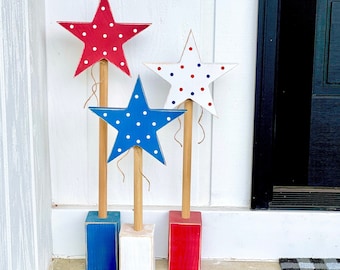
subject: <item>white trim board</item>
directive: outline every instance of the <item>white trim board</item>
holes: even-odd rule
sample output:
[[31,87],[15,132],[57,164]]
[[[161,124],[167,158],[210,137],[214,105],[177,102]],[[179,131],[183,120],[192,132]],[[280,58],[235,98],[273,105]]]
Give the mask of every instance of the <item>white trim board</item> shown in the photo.
[[[212,258],[221,259],[264,260],[276,260],[281,257],[337,257],[340,252],[340,212],[308,211],[253,211],[245,209],[205,208],[193,210],[202,212],[203,225],[202,242],[202,259],[208,259]],[[58,207],[52,210],[53,251],[54,257],[85,257],[85,233],[84,222],[88,211],[94,209]],[[168,211],[177,209],[168,208],[146,207],[144,211],[144,223],[156,225],[155,232],[155,258],[167,258],[168,216]],[[133,223],[133,213],[131,208],[112,209],[112,211],[121,211],[121,223]]]

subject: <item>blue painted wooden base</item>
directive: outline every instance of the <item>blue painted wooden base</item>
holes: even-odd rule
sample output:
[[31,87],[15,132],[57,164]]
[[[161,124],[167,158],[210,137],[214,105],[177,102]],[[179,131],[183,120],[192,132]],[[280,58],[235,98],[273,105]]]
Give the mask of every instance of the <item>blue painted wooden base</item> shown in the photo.
[[98,211],[90,211],[87,217],[85,222],[86,232],[86,244],[87,248],[86,259],[86,270],[118,270],[118,243],[120,227],[120,212],[116,212],[108,211],[106,219],[102,219],[98,218]]

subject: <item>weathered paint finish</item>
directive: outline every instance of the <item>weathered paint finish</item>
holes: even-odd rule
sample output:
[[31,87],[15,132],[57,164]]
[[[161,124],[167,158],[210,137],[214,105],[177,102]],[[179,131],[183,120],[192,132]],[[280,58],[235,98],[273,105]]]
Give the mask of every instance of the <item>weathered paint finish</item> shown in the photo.
[[[168,62],[179,58],[190,29],[195,33],[195,38],[202,61],[219,63],[228,62],[240,64],[234,70],[214,83],[212,90],[220,118],[213,118],[205,112],[201,120],[206,136],[203,143],[198,144],[204,135],[197,122],[201,112],[199,107],[194,108],[193,153],[192,176],[193,180],[191,202],[193,206],[203,206],[212,212],[214,206],[222,206],[249,207],[251,184],[255,64],[256,56],[257,0],[176,0],[162,1],[146,0],[116,1],[110,0],[113,16],[121,22],[128,21],[151,22],[151,26],[125,46],[126,56],[133,78],[128,77],[113,66],[109,65],[109,106],[126,108],[131,92],[123,89],[131,89],[139,73],[143,81],[150,107],[155,108],[163,106],[170,86],[150,71],[143,63],[164,61]],[[52,211],[58,220],[70,224],[70,229],[78,227],[78,206],[95,209],[97,201],[97,117],[82,108],[91,91],[92,81],[90,71],[85,72],[73,79],[73,74],[81,56],[82,42],[76,40],[56,23],[57,20],[90,21],[99,1],[89,0],[60,0],[46,1],[47,21],[48,82],[51,161],[53,200],[59,207]],[[156,219],[159,237],[155,237],[157,248],[155,252],[167,256],[167,214],[170,206],[179,206],[181,202],[181,163],[182,149],[173,139],[178,125],[175,121],[163,131],[159,132],[162,148],[166,156],[167,166],[157,164],[146,155],[144,162],[144,175],[151,181],[150,192],[144,184],[145,205],[157,208],[163,205],[166,209],[162,214],[162,220],[153,210],[148,217]],[[108,203],[115,207],[130,207],[133,192],[132,173],[133,156],[131,152],[119,163],[126,176],[125,182],[114,161],[108,168]],[[70,254],[84,255],[84,235],[75,230],[72,244],[62,240],[67,237],[56,222],[54,233],[54,253],[65,257]],[[62,205],[68,205],[68,211],[59,211]],[[93,98],[87,106],[95,106],[97,102]],[[98,66],[93,69],[94,76],[98,76]],[[133,222],[133,219],[127,220],[122,216],[123,222]]]
[[[93,205],[97,203],[97,144],[98,140],[97,129],[97,117],[82,107],[91,93],[92,80],[90,68],[74,78],[73,75],[82,53],[83,45],[55,21],[91,21],[99,1],[77,0],[72,1],[62,0],[60,1],[47,1],[47,24],[48,80],[51,163],[53,199],[56,204]],[[163,108],[169,88],[163,79],[152,73],[143,63],[149,62],[178,60],[190,30],[195,31],[195,38],[201,52],[202,62],[213,62],[214,30],[214,0],[166,1],[115,1],[109,0],[114,18],[121,23],[130,22],[149,22],[153,24],[124,45],[125,56],[131,72],[130,78],[113,65],[109,64],[109,107],[126,108],[138,75],[141,77],[150,108]],[[181,182],[173,179],[181,179],[181,162],[177,161],[183,150],[173,137],[178,128],[178,121],[173,121],[159,134],[167,166],[157,164],[147,156],[144,160],[143,174],[152,182],[150,192],[145,192],[145,204],[154,205],[180,204],[181,198]],[[133,188],[131,179],[133,179],[132,158],[131,152],[120,164],[127,180],[122,182],[122,175],[113,160],[108,166],[108,205],[129,205],[132,200]],[[193,175],[197,184],[193,186],[192,197],[193,203],[209,202],[209,162],[203,159],[195,159]],[[201,120],[207,134],[205,142],[199,145],[195,143],[194,155],[200,152],[202,156],[210,156],[210,135],[211,119],[206,113]],[[202,137],[202,131],[197,123],[201,109],[197,107],[195,111],[195,121],[194,140],[198,142]],[[113,145],[116,130],[109,130],[109,145]],[[98,65],[94,65],[93,74],[98,79]],[[96,101],[93,97],[87,106],[97,106]],[[161,174],[163,180],[158,180]]]
[[103,219],[98,217],[98,211],[90,211],[87,216],[85,223],[86,231],[86,245],[87,249],[86,256],[86,270],[118,270],[118,244],[120,225],[120,212],[116,212],[110,211],[107,214],[107,218]]
[[133,270],[137,269],[144,270],[155,270],[154,240],[155,226],[154,224],[144,224],[142,231],[135,231],[133,224],[126,224],[126,223],[122,225],[119,237],[119,270]]
[[202,221],[201,212],[190,212],[190,218],[186,219],[183,219],[180,211],[169,211],[169,242],[168,240],[169,247],[169,270],[179,270],[183,269],[190,270],[200,270],[201,266],[201,250],[202,228]]
[[44,18],[44,1],[25,0],[21,1],[10,1],[0,0],[0,24],[0,122],[1,133],[0,142],[0,213],[0,249],[2,253],[0,257],[0,269],[14,270],[19,269],[27,270],[36,269],[43,270],[47,268],[51,258],[51,227],[49,158],[48,151],[47,116],[45,45],[44,40],[45,23]]

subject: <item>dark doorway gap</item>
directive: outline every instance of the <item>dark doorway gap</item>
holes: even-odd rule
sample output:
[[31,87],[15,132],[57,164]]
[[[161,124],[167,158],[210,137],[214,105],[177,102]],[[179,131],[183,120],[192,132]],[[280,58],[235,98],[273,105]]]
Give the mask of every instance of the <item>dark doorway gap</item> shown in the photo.
[[277,73],[277,85],[274,112],[275,116],[274,125],[273,179],[276,186],[304,186],[308,185],[308,168],[309,146],[310,119],[312,87],[314,44],[316,0],[282,0],[280,3],[280,14],[278,38]]

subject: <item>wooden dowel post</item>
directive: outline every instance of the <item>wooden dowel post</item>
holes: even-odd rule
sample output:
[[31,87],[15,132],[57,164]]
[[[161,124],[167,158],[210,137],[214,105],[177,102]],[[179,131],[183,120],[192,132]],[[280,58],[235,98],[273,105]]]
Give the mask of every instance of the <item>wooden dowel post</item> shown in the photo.
[[[107,124],[104,120],[100,119],[99,122],[99,202],[98,217],[103,219],[107,218]],[[107,107],[108,105],[108,60],[100,60],[100,80],[99,107]]]
[[185,101],[184,107],[187,111],[184,115],[184,131],[183,154],[183,162],[182,197],[182,219],[190,219],[190,209],[191,187],[191,170],[192,148],[192,136],[193,102],[191,99]]
[[142,172],[142,148],[138,147],[139,146],[134,146],[134,230],[137,231],[141,231],[143,228],[143,193]]

